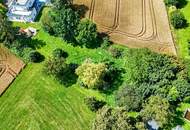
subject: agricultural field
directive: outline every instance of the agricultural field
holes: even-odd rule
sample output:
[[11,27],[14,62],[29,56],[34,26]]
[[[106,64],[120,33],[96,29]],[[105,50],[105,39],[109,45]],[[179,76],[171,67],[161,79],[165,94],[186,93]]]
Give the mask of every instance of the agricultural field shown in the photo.
[[0,47],[0,96],[12,82],[23,68],[24,68],[25,65],[24,62],[23,62],[15,56],[9,52],[9,50],[1,46]]
[[104,33],[109,34],[110,38],[116,43],[122,44],[126,45],[130,47],[146,47],[158,52],[170,53],[171,54],[176,54],[176,52],[167,18],[167,14],[163,0],[74,0],[74,4],[86,6],[85,8],[87,12],[85,16],[95,22],[98,26],[99,31]]

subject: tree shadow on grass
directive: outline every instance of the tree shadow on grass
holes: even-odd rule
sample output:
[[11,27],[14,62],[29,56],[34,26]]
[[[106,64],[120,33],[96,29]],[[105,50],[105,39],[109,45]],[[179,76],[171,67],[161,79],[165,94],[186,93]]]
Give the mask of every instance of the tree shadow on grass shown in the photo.
[[180,9],[183,8],[187,5],[188,1],[186,0],[177,0],[180,2],[175,6],[178,6],[176,7]]
[[122,85],[124,81],[123,79],[123,75],[125,72],[126,71],[122,68],[120,68],[114,67],[114,63],[112,62],[111,62],[107,64],[109,69],[109,72],[105,74],[107,75],[104,76],[105,85],[104,83],[103,88],[101,91],[102,92],[108,94],[108,95],[113,94],[114,91],[117,90],[118,90],[118,88]]
[[33,49],[39,49],[47,44],[43,41],[38,39],[27,38],[23,37],[18,37],[17,40],[21,47],[29,47]]
[[71,63],[70,65],[69,63],[69,66],[67,70],[62,74],[64,76],[60,76],[59,79],[60,83],[64,85],[65,87],[69,87],[76,83],[78,78],[78,77],[75,73],[75,69],[79,66],[76,64]]
[[80,17],[80,18],[84,18],[86,13],[89,9],[86,5],[82,4],[83,5],[73,4],[71,7],[71,8],[79,13]]

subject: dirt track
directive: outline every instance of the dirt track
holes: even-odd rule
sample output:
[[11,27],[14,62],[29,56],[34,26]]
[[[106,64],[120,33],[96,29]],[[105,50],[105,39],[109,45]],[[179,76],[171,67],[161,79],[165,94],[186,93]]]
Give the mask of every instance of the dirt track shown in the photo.
[[131,47],[146,47],[151,49],[155,51],[163,53],[176,54],[176,52],[171,33],[168,21],[168,19],[165,7],[163,0],[74,0],[74,4],[83,5],[87,6],[89,9],[86,14],[86,17],[91,19],[93,21],[98,25],[98,31],[108,33],[110,37],[115,43],[123,44]]
[[15,56],[9,52],[9,50],[5,48],[0,45],[0,96],[3,93],[16,77],[23,68],[25,65],[22,61]]

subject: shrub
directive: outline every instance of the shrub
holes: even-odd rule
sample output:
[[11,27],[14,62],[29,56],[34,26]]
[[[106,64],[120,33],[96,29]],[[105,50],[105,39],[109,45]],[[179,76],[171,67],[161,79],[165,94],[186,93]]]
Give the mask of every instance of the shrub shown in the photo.
[[106,104],[106,102],[98,100],[94,97],[86,97],[85,99],[85,103],[91,111],[96,111],[101,108]]
[[23,48],[22,54],[20,55],[24,60],[25,62],[29,62],[30,60],[30,53],[34,50],[32,48],[26,47],[27,48]]
[[145,123],[146,122],[150,120],[155,120],[161,128],[163,128],[169,124],[172,120],[171,121],[172,117],[172,113],[170,107],[170,105],[167,99],[159,97],[160,96],[151,96],[147,102],[143,105],[143,109],[140,114],[142,117]]
[[123,56],[124,52],[125,51],[121,48],[119,48],[112,46],[111,46],[108,50],[114,58],[119,58]]
[[118,108],[114,109],[107,106],[105,106],[97,112],[96,117],[93,123],[92,130],[135,130],[135,125],[136,123],[134,118],[129,117],[127,113],[124,109]]
[[123,87],[121,89],[120,88],[116,94],[116,101],[117,105],[121,107],[126,107],[124,108],[128,111],[140,111],[141,109],[141,107],[143,100],[142,101],[143,97],[139,92],[138,94],[137,88],[133,87],[135,86],[128,86],[130,85]]
[[97,38],[97,29],[96,24],[87,19],[83,20],[82,20],[78,26],[77,28],[78,32],[78,36],[77,34],[76,39],[78,43],[78,44],[86,47],[91,48],[96,46]]
[[93,88],[100,89],[101,85],[104,83],[103,78],[107,70],[107,66],[103,63],[99,63],[97,64],[93,63],[90,61],[85,61],[83,64],[76,69],[76,73],[79,77],[79,80],[83,82],[83,84],[89,88]]
[[31,62],[36,62],[34,63],[40,62],[44,60],[44,56],[40,53],[37,51],[32,51],[31,53],[30,51],[29,58],[30,63]]
[[171,23],[173,26],[173,27],[177,29],[185,27],[187,23],[185,22],[187,22],[183,14],[183,13],[178,10],[174,11],[171,13],[170,19]]
[[53,16],[51,11],[46,11],[42,16],[41,18],[42,28],[47,32],[51,34],[54,34],[53,27]]
[[58,48],[54,50],[53,51],[53,57],[62,58],[60,57],[67,58],[68,57],[68,53],[59,48]]
[[173,86],[176,87],[177,91],[179,94],[179,99],[178,100],[182,101],[183,99],[184,98],[190,96],[190,83],[188,83],[188,81],[184,79],[179,79],[181,78],[177,79],[177,80],[173,82]]
[[101,48],[106,49],[112,44],[109,38],[110,37],[104,37],[102,40]]
[[52,21],[53,23],[53,31],[54,31],[56,35],[61,37],[68,42],[75,42],[75,36],[77,32],[77,27],[80,21],[80,18],[78,13],[74,11],[70,8],[63,8],[61,9],[56,11]]
[[61,75],[68,66],[65,62],[65,59],[64,58],[60,58],[54,57],[56,58],[50,58],[45,62],[44,67],[44,72],[49,75],[52,75],[57,76]]

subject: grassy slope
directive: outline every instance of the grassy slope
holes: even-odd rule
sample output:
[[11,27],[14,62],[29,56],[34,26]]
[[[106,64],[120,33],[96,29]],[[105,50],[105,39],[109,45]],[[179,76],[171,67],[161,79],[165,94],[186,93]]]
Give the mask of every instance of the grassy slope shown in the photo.
[[[98,98],[107,100],[111,104],[113,104],[112,96],[106,96],[95,91],[83,89],[75,85],[67,88],[61,85],[54,80],[41,73],[43,63],[38,64],[29,64],[18,77],[2,97],[0,97],[0,129],[7,130],[16,129],[23,130],[27,129],[42,130],[42,129],[46,130],[50,129],[57,130],[55,129],[78,130],[88,130],[95,115],[95,113],[91,112],[83,102],[84,97],[88,95],[92,95],[98,97]],[[111,58],[111,56],[105,51],[98,49],[92,50],[86,49],[82,49],[78,47],[74,47],[63,42],[61,39],[50,36],[41,29],[40,28],[39,23],[31,24],[15,23],[15,26],[23,26],[21,27],[33,26],[39,29],[38,35],[34,38],[43,45],[38,50],[47,58],[54,48],[60,47],[64,48],[69,54],[67,61],[69,62],[80,63],[87,58],[91,58],[96,61],[100,61],[104,58]],[[119,59],[118,61],[119,65],[120,63]]]
[[[190,59],[190,55],[188,54],[190,54],[190,50],[188,50],[188,46],[187,39],[190,39],[190,26],[184,29],[175,30],[176,36],[177,44],[179,48],[178,51],[179,49],[179,54],[181,57]],[[184,13],[186,20],[187,18],[188,23],[190,23],[190,12],[189,14],[190,10],[190,0],[188,0],[188,4],[183,8],[180,10]]]

